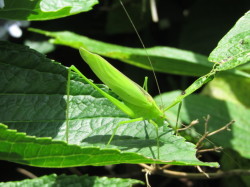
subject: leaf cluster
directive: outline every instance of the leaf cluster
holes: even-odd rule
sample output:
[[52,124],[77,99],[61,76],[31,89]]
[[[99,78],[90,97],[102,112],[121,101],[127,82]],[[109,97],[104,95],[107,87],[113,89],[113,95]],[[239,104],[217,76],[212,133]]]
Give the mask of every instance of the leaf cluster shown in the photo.
[[[166,39],[166,43],[160,42],[155,46],[144,49],[133,43],[130,48],[126,46],[128,38],[136,39],[130,34],[135,32],[126,24],[122,24],[127,18],[121,14],[121,6],[116,2],[100,3],[96,0],[82,0],[71,2],[63,0],[59,3],[55,0],[13,1],[5,0],[0,12],[0,19],[36,21],[57,19],[56,32],[53,21],[41,22],[33,22],[26,37],[30,40],[17,42],[28,44],[35,49],[12,42],[0,41],[0,159],[29,166],[52,168],[61,168],[83,166],[102,166],[127,163],[131,164],[161,164],[157,171],[146,166],[142,165],[146,170],[156,174],[165,175],[167,171],[165,166],[169,167],[173,165],[184,166],[202,166],[219,167],[218,161],[222,170],[240,169],[245,170],[249,168],[250,149],[249,144],[250,123],[248,119],[250,115],[249,89],[250,33],[250,11],[235,8],[246,12],[244,16],[239,14],[232,22],[235,25],[224,29],[225,33],[212,38],[213,45],[207,40],[202,40],[201,33],[205,36],[211,30],[205,29],[200,32],[192,28],[205,28],[209,26],[209,19],[204,27],[200,25],[203,14],[199,10],[199,1],[186,9],[191,12],[181,34],[179,46],[174,40]],[[170,126],[160,128],[160,159],[156,159],[156,153],[157,147],[155,143],[156,135],[154,127],[146,122],[139,122],[123,125],[119,128],[110,146],[106,145],[117,123],[130,118],[126,115],[77,75],[73,73],[68,77],[68,67],[72,64],[83,66],[82,71],[84,75],[88,73],[79,55],[68,56],[68,51],[74,54],[79,47],[83,47],[88,50],[108,58],[114,63],[123,62],[130,65],[128,73],[133,79],[144,80],[144,75],[133,73],[133,66],[141,69],[136,71],[153,70],[148,61],[148,57],[152,60],[154,69],[163,78],[159,81],[170,88],[155,97],[157,103],[169,108],[166,112]],[[33,179],[14,182],[0,183],[0,186],[31,186],[35,184],[52,186],[56,184],[62,186],[72,185],[89,186],[130,186],[134,184],[143,184],[140,180],[129,179],[66,175],[58,176],[54,174]],[[150,5],[127,1],[125,5],[142,35],[147,37],[150,33]],[[228,131],[223,131],[205,139],[203,144],[203,150],[221,146],[225,149],[219,157],[215,152],[207,156],[202,154],[202,159],[198,159],[200,147],[196,145],[202,135],[222,128],[233,120],[235,121]],[[160,20],[158,33],[167,33],[172,34],[175,28],[173,14],[169,14],[167,19]],[[177,135],[174,130],[180,101],[182,105],[179,117],[179,125],[187,125],[197,118],[200,122]],[[98,15],[98,9],[101,16],[106,12],[107,18],[105,27],[106,33],[98,31],[98,24],[94,24],[95,17],[90,14]],[[66,52],[50,58],[40,52],[46,52],[60,50],[60,44]],[[241,174],[240,178],[232,179],[232,183],[249,185],[249,180]],[[104,85],[97,84],[102,90],[120,99]],[[180,80],[189,79],[182,82],[184,92],[179,91],[177,78]],[[49,41],[35,41],[42,35],[49,37]],[[208,1],[203,1],[208,11],[214,6]],[[118,42],[108,40],[108,34],[114,38],[120,37]],[[159,13],[166,2],[159,0]],[[167,9],[171,10],[176,4],[168,3]],[[222,29],[218,25],[214,24],[214,31]],[[73,27],[67,29],[68,22],[72,22]],[[146,42],[153,42],[154,37],[150,37]],[[192,42],[186,35],[191,34]],[[147,10],[143,13],[141,6]],[[196,77],[190,79],[186,76]],[[55,62],[54,58],[61,62]],[[212,157],[220,159],[208,159]],[[217,47],[213,46],[218,42]],[[198,43],[204,41],[205,44]],[[68,85],[70,90],[68,94]]]

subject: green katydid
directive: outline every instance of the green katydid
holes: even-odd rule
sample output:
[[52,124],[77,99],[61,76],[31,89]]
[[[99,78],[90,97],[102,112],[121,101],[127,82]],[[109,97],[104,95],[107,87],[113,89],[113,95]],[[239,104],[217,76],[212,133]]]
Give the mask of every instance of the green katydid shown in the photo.
[[[104,59],[100,56],[92,53],[83,48],[79,48],[82,57],[101,81],[105,84],[115,93],[121,98],[123,102],[122,102],[105,92],[97,86],[81,73],[74,65],[69,68],[74,71],[80,75],[83,79],[109,100],[132,119],[118,123],[111,136],[107,144],[108,145],[110,144],[116,132],[120,125],[133,122],[146,120],[153,124],[156,130],[157,140],[157,154],[159,159],[159,141],[158,128],[166,124],[167,119],[164,112],[178,103],[181,103],[184,98],[199,88],[204,84],[213,79],[213,77],[216,71],[212,70],[209,73],[198,79],[189,87],[185,91],[185,93],[176,98],[168,107],[164,109],[160,109],[148,92],[140,86],[120,72]],[[121,0],[120,2],[132,25],[143,47],[148,58],[149,63],[152,65],[151,61],[147,53],[147,51],[131,19]],[[178,110],[177,124],[180,110],[180,106]],[[158,82],[156,82],[158,87],[159,89]],[[145,82],[143,87],[146,87]],[[155,79],[156,77],[154,73]]]
[[156,130],[157,140],[157,153],[159,159],[159,143],[158,128],[166,124],[167,119],[164,112],[175,105],[181,102],[183,98],[189,95],[193,92],[199,88],[204,84],[212,79],[215,73],[213,70],[204,76],[196,80],[191,86],[186,89],[184,94],[176,98],[169,106],[164,109],[160,109],[153,99],[146,90],[127,77],[119,71],[104,59],[100,56],[92,53],[83,48],[79,48],[82,57],[101,81],[106,84],[109,88],[121,98],[123,102],[122,102],[105,92],[97,86],[80,72],[74,65],[69,68],[74,71],[79,75],[89,84],[115,105],[132,119],[118,123],[111,136],[107,144],[108,145],[110,144],[116,132],[120,125],[133,122],[146,120],[153,124]]
[[155,126],[157,137],[157,141],[158,159],[159,157],[159,148],[158,127],[163,126],[166,119],[166,117],[163,110],[161,110],[150,95],[143,88],[127,77],[119,71],[99,55],[91,53],[83,48],[80,48],[80,53],[82,57],[87,63],[100,80],[104,83],[115,93],[121,98],[123,102],[120,101],[102,90],[93,83],[80,72],[74,65],[69,68],[74,71],[80,75],[84,80],[92,86],[105,97],[111,101],[115,105],[125,113],[132,119],[127,121],[120,122],[114,130],[112,135],[109,140],[107,144],[108,145],[110,144],[117,130],[121,124],[145,120],[149,120],[148,121]]

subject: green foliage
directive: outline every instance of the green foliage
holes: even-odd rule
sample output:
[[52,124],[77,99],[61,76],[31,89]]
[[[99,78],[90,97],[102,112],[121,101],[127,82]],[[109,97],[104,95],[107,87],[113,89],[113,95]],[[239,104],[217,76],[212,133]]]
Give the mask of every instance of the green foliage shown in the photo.
[[[153,69],[148,62],[148,55],[154,63],[154,70],[159,72],[183,75],[201,76],[209,72],[213,68],[213,63],[209,62],[206,56],[189,51],[168,47],[163,47],[159,46],[151,48],[146,49],[148,53],[145,53],[145,49],[133,48],[116,45],[95,40],[89,38],[84,36],[78,35],[74,33],[66,31],[62,32],[52,32],[31,28],[28,30],[35,32],[46,35],[51,37],[50,42],[57,44],[64,45],[78,49],[83,46],[86,49],[90,51],[110,58],[117,59],[135,66],[146,69],[151,70]],[[227,74],[239,75],[245,77],[249,76],[238,70],[224,72]],[[221,71],[233,68],[232,66],[231,68],[218,69],[216,70]],[[246,53],[242,54],[239,54],[240,57],[244,56]],[[247,62],[246,59],[242,64]]]
[[[0,144],[1,152],[0,159],[32,166],[58,168],[91,165],[99,166],[112,164],[127,163],[152,163],[165,164],[165,163],[177,165],[196,165],[213,166],[218,167],[218,163],[203,163],[197,160],[194,155],[195,155],[194,147],[189,143],[184,144],[181,140],[169,135],[167,136],[168,140],[163,143],[171,144],[162,148],[169,149],[168,154],[160,155],[166,159],[174,160],[169,162],[162,160],[157,161],[157,160],[143,156],[143,153],[148,156],[155,154],[145,149],[146,143],[153,145],[156,141],[128,141],[128,145],[119,145],[120,149],[124,149],[127,151],[120,151],[116,149],[101,149],[95,145],[95,142],[100,143],[94,140],[91,142],[94,146],[82,146],[68,145],[64,142],[60,141],[54,141],[50,138],[37,138],[29,136],[23,133],[18,133],[14,130],[8,130],[5,125],[0,124],[0,138],[1,146]],[[137,147],[138,149],[142,149],[141,154],[132,153],[137,151],[129,147],[133,144],[131,143],[140,143]]]
[[45,186],[49,187],[60,186],[64,187],[71,186],[87,186],[96,187],[115,186],[120,186],[129,187],[135,184],[144,184],[141,181],[132,179],[111,178],[103,177],[95,177],[86,175],[82,176],[68,175],[69,176],[63,175],[58,176],[54,174],[51,175],[45,176],[33,179],[28,179],[21,181],[0,183],[0,186],[4,187],[8,187],[37,186]]
[[244,16],[240,18],[233,28],[224,36],[218,44],[218,45],[212,52],[209,57],[209,60],[213,62],[219,63],[217,69],[220,70],[218,71],[231,69],[243,64],[244,64],[250,61],[250,29],[249,31],[250,25],[250,11],[248,11]]
[[[155,152],[157,148],[155,141],[156,137],[155,130],[153,126],[142,122],[136,122],[128,126],[124,125],[118,129],[114,139],[111,143],[111,147],[117,149],[99,149],[102,148],[107,148],[106,145],[117,123],[129,119],[126,115],[118,109],[89,85],[84,83],[77,74],[73,74],[70,80],[70,92],[67,96],[68,74],[68,69],[61,65],[46,58],[42,55],[34,51],[22,46],[2,42],[0,46],[1,76],[2,83],[1,92],[1,105],[0,110],[1,122],[8,125],[12,129],[16,129],[21,132],[25,132],[28,136],[11,131],[2,127],[2,153],[1,158],[7,160],[24,164],[43,167],[63,167],[89,165],[102,165],[124,163],[169,163],[181,165],[194,165],[198,164],[216,166],[216,163],[203,163],[197,160],[195,156],[196,151],[194,145],[184,141],[182,137],[175,136],[170,128],[160,129],[160,143],[161,161],[156,161]],[[39,139],[28,137],[30,136],[43,137],[50,137],[55,140],[68,141],[69,144],[74,144],[79,146],[74,146],[68,145],[62,142],[55,142],[50,139]],[[11,144],[16,144],[16,148],[10,149]],[[9,60],[12,55],[15,55],[15,60]],[[106,159],[102,159],[104,155],[109,155]],[[109,91],[103,85],[104,91]],[[6,136],[8,141],[5,144]]]
[[[76,49],[83,47],[94,53],[135,66],[148,70],[152,70],[147,58],[149,56],[157,72],[179,75],[199,76],[194,82],[190,81],[185,86],[186,90],[182,92],[178,91],[167,92],[154,97],[160,107],[167,108],[165,112],[170,126],[159,127],[160,152],[160,159],[157,159],[157,147],[156,140],[157,136],[154,126],[144,121],[120,125],[110,145],[106,145],[117,123],[131,119],[125,113],[120,110],[77,74],[73,72],[69,75],[69,68],[41,54],[54,50],[56,45],[52,45],[44,41],[26,42],[35,47],[40,53],[27,47],[7,42],[0,41],[0,159],[29,166],[57,168],[80,166],[101,166],[126,163],[133,164],[145,163],[152,164],[164,164],[184,166],[205,166],[218,167],[217,160],[222,166],[223,171],[236,168],[243,169],[248,169],[250,156],[249,138],[250,128],[249,118],[250,114],[249,92],[250,30],[250,12],[246,12],[223,38],[224,31],[229,30],[224,24],[211,20],[204,19],[207,15],[205,10],[210,10],[215,7],[211,1],[197,0],[192,7],[190,15],[181,34],[180,45],[193,51],[164,46],[151,47],[146,49],[129,47],[96,40],[68,31],[61,31],[55,32],[51,25],[47,27],[47,22],[39,22],[38,29],[29,29],[34,32],[51,37],[50,43],[68,46]],[[17,1],[5,0],[0,11],[0,18],[22,20],[47,20],[60,18],[91,10],[98,1],[94,0],[89,1],[81,0],[71,2],[67,0],[55,1],[51,0]],[[130,179],[90,177],[86,175],[82,176],[49,175],[39,178],[14,182],[0,183],[0,186],[32,186],[36,184],[51,186],[57,185],[64,186],[72,185],[87,186],[130,186],[134,184],[143,184],[139,181]],[[207,131],[212,132],[235,120],[230,131],[224,131],[210,137],[204,146],[222,146],[226,149],[221,160],[209,159],[203,162],[196,158],[196,150],[195,144],[204,132],[204,118],[210,114]],[[106,28],[110,35],[132,32],[123,21],[125,17],[119,17],[120,8],[116,9],[119,5],[114,3],[108,17]],[[175,104],[183,102],[179,121],[188,125],[192,120],[199,119],[199,124],[177,135],[171,127],[175,127],[178,108]],[[149,26],[149,11],[144,14],[145,22],[140,19],[140,7],[148,9],[148,5],[143,6],[138,2],[134,4],[127,2],[130,10],[136,16],[135,23],[143,22],[138,28],[142,30]],[[92,19],[79,17],[76,27],[81,28],[85,31],[88,25],[98,25],[90,32],[94,39],[100,32],[102,36],[106,34],[98,31],[99,25]],[[249,179],[241,176],[224,182],[224,184],[247,186]],[[222,3],[225,11],[215,9],[213,16],[221,13],[225,16],[231,15],[226,2],[216,2],[218,6]],[[111,91],[106,85],[101,84],[97,87],[121,101],[123,100]],[[165,25],[160,22],[159,27],[170,27],[175,24],[165,19]],[[71,58],[65,60],[72,66],[79,59]],[[168,2],[167,10],[174,7],[173,2]],[[219,38],[222,38],[216,48],[212,50]],[[165,82],[165,86],[171,89],[170,82]],[[62,58],[67,57],[68,53],[61,53]],[[248,2],[241,0],[240,7]],[[212,51],[209,57],[197,53],[207,54]],[[196,91],[204,86],[202,93]],[[199,8],[200,2],[204,3],[203,8]],[[211,31],[218,34],[210,36]],[[165,6],[158,6],[166,11]],[[235,13],[240,8],[235,6]],[[149,34],[144,32],[146,39]],[[88,73],[85,68],[82,73]],[[158,1],[163,4],[167,1]],[[69,30],[66,26],[63,30]]]
[[68,16],[76,14],[81,12],[85,12],[91,10],[94,5],[98,3],[98,0],[80,0],[76,1],[60,0],[58,3],[58,0],[28,0],[30,1],[24,0],[13,1],[9,0],[5,0],[4,3],[5,6],[1,9],[0,10],[0,18],[8,19],[23,20],[27,20],[31,21],[38,20],[47,20],[59,18]]
[[[67,31],[61,32],[51,32],[32,28],[29,30],[52,37],[51,42],[57,44],[69,46],[78,49],[82,47],[90,51],[110,58],[117,59],[130,64],[138,67],[147,69],[152,71],[152,68],[148,62],[147,55],[144,49],[126,47],[103,42],[99,41]],[[147,52],[150,58],[154,63],[154,70],[159,72],[175,74],[183,75],[187,75],[198,76],[203,75],[211,70],[213,64],[207,60],[207,57],[193,52],[169,47],[165,47],[157,46],[159,47],[148,48]]]

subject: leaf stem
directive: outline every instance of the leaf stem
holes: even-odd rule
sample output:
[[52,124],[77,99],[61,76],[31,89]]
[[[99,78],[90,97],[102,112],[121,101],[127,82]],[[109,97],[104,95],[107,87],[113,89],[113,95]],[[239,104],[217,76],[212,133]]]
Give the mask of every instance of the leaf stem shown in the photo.
[[138,164],[146,170],[143,171],[146,171],[152,174],[157,174],[174,178],[180,178],[199,179],[212,179],[225,177],[234,176],[240,176],[245,175],[250,176],[250,169],[236,169],[225,171],[218,170],[217,172],[213,172],[207,173],[207,171],[205,176],[203,172],[201,173],[193,173],[176,171],[164,169],[161,169],[165,167],[166,166],[160,167],[153,167],[146,164]]

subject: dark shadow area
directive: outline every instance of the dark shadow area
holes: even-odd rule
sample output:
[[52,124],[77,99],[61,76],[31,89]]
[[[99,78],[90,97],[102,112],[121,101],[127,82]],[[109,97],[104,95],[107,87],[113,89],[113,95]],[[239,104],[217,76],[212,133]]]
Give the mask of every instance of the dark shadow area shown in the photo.
[[185,49],[200,53],[208,56],[211,52],[217,45],[219,41],[234,25],[238,19],[242,16],[249,10],[250,4],[249,0],[237,0],[239,1],[227,0],[214,1],[206,0],[199,0],[194,2],[187,11],[188,14],[185,19],[185,22],[183,22],[179,41],[181,42],[179,47]]
[[[155,159],[157,158],[156,154],[152,149],[152,147],[156,147],[157,146],[157,142],[155,138],[155,140],[143,139],[138,138],[129,136],[123,136],[115,135],[113,140],[111,141],[110,145],[118,147],[116,148],[122,151],[131,151],[132,148],[133,150],[133,152],[137,152],[140,153],[142,149],[146,149],[145,148],[149,149],[150,153],[153,156],[151,157]],[[103,142],[108,142],[110,138],[110,136],[108,135],[97,135],[85,139],[81,142],[86,142],[93,145],[98,144],[103,144]],[[160,147],[164,145],[164,143],[160,142]],[[106,145],[104,148],[112,148],[110,147]]]
[[[110,144],[111,145],[117,146],[120,147],[128,147],[120,150],[128,150],[133,148],[137,148],[139,149],[152,146],[156,146],[156,140],[143,139],[136,137],[119,135],[115,135],[113,139]],[[109,135],[96,135],[83,139],[82,142],[86,142],[89,144],[99,144],[104,142],[108,142],[111,136]]]

